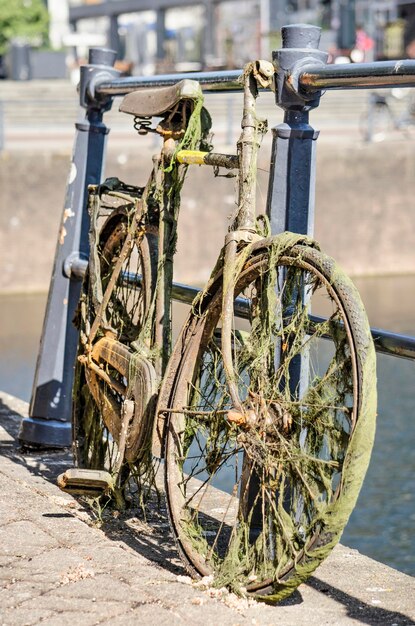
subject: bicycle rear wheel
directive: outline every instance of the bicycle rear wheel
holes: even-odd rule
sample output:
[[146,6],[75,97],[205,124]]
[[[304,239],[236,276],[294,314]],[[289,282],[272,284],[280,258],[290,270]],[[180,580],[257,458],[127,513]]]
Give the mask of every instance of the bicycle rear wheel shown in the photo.
[[[117,465],[123,417],[130,410],[130,415],[123,462],[123,480],[127,479],[132,464],[136,464],[147,450],[150,425],[146,428],[147,414],[152,411],[157,382],[150,358],[138,356],[132,345],[140,337],[142,351],[150,351],[152,340],[151,312],[157,272],[157,227],[149,225],[145,217],[135,214],[137,225],[133,223],[135,197],[141,195],[142,189],[129,188],[130,200],[125,194],[121,197],[110,193],[100,197],[97,233],[92,245],[90,264],[84,282],[79,314],[80,337],[73,395],[73,446],[76,465],[81,468],[104,469],[113,473]],[[90,340],[91,329],[99,316],[100,304],[109,286],[108,303],[99,321],[95,336]],[[113,272],[127,239],[131,234],[131,240],[116,281]],[[146,324],[149,332],[142,334]]]
[[[337,542],[354,506],[367,467],[374,435],[376,393],[374,348],[365,312],[354,286],[331,259],[311,247],[288,244],[283,236],[257,245],[236,279],[235,295],[244,298],[235,302],[248,319],[242,322],[235,317],[232,345],[238,392],[244,407],[243,415],[232,406],[221,355],[220,332],[222,309],[222,275],[216,276],[188,321],[174,351],[158,407],[169,420],[165,436],[165,476],[169,516],[179,549],[192,576],[214,575],[214,584],[276,602],[291,593],[319,564]],[[323,312],[327,320],[310,317],[310,309]]]

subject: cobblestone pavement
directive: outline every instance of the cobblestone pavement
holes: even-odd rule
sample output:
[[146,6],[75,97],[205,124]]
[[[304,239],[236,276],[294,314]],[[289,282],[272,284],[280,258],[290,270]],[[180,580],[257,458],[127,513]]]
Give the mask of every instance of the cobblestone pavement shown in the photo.
[[158,513],[151,525],[138,517],[115,517],[100,527],[94,514],[70,496],[59,491],[54,483],[57,475],[72,463],[68,451],[24,453],[17,447],[16,438],[20,417],[27,414],[27,404],[5,394],[0,394],[0,624],[4,626],[36,625],[83,625],[108,624],[112,626],[133,624],[182,625],[268,625],[359,624],[409,625],[415,623],[414,579],[360,555],[357,551],[339,546],[311,579],[283,604],[274,607],[238,598],[223,591],[199,588],[185,575],[172,543],[166,518]]

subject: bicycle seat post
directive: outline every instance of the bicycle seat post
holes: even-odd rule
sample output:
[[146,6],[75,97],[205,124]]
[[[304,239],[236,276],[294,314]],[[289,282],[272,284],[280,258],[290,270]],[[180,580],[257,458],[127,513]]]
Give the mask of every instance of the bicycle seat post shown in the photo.
[[113,68],[116,52],[106,49],[96,48],[90,50],[88,64],[81,67],[80,96],[81,113],[77,122],[72,159],[56,251],[35,374],[29,417],[22,420],[18,439],[25,445],[58,448],[71,446],[71,422],[73,374],[78,334],[72,322],[79,299],[81,286],[80,278],[85,270],[89,253],[88,244],[89,219],[86,206],[88,185],[101,183],[106,137],[109,131],[103,121],[103,113],[112,106],[112,96],[101,98],[95,94],[97,83],[120,76],[119,72]]

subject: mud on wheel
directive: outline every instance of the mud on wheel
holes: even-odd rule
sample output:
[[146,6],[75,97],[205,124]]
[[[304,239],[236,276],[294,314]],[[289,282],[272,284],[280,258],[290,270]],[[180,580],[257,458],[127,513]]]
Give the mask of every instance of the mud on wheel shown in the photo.
[[[151,335],[143,337],[144,325],[151,326],[149,319],[155,286],[157,265],[157,227],[151,225],[137,213],[134,201],[141,196],[142,188],[124,188],[105,194],[97,190],[90,203],[96,202],[98,208],[91,216],[91,257],[83,288],[78,315],[80,335],[73,396],[73,435],[75,462],[78,467],[113,471],[116,466],[123,417],[127,410],[131,413],[120,480],[126,481],[132,467],[146,447],[149,434],[142,426],[146,411],[155,409],[150,400],[154,396],[157,383],[150,359],[138,357],[131,345],[140,338],[144,350],[151,347]],[[118,276],[114,282],[113,273],[128,236],[132,236]],[[100,305],[110,284],[108,303],[102,316],[99,316]],[[90,332],[96,323],[96,332],[90,342]]]
[[336,544],[356,501],[369,460],[374,434],[375,404],[375,355],[367,319],[355,287],[332,260],[308,245],[292,245],[292,239],[283,236],[257,243],[235,279],[235,305],[248,319],[235,318],[232,340],[233,360],[243,412],[234,411],[228,390],[221,355],[222,275],[216,275],[191,314],[174,351],[159,400],[160,415],[168,421],[165,438],[166,489],[170,519],[181,554],[192,576],[214,575],[214,584],[276,602],[289,594],[306,579]]

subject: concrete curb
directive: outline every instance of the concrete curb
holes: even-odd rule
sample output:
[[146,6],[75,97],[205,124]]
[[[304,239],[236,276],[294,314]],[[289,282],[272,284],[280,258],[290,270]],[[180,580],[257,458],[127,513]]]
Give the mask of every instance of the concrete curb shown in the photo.
[[413,578],[363,556],[354,550],[339,546],[308,582],[302,585],[288,601],[273,607],[242,599],[221,591],[201,588],[185,575],[172,543],[166,519],[159,515],[151,525],[136,516],[125,519],[114,518],[111,524],[99,528],[92,514],[70,496],[59,491],[54,482],[61,469],[72,465],[69,451],[24,453],[18,448],[16,437],[20,419],[27,414],[27,404],[5,393],[0,393],[0,582],[0,623],[4,626],[41,625],[152,624],[171,626],[190,623],[196,625],[268,625],[279,623],[289,626],[333,624],[382,624],[392,626],[415,624],[415,582]]

